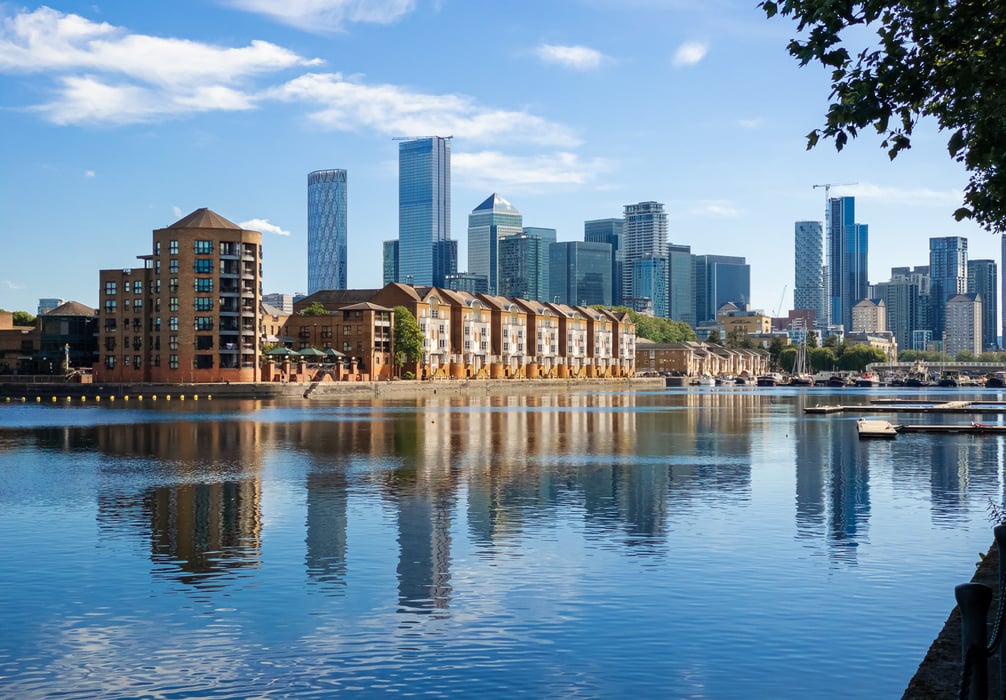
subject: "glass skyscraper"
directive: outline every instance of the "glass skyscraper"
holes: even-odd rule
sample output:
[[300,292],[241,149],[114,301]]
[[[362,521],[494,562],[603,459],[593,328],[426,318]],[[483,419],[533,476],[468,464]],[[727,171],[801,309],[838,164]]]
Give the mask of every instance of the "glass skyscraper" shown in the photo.
[[393,240],[383,241],[383,285],[399,281],[398,266],[398,262],[399,240]]
[[[816,325],[821,328],[829,324],[825,306],[824,263],[824,230],[823,223],[819,221],[797,221],[795,225],[795,281],[793,293],[793,310],[809,310],[814,312]],[[780,314],[784,311],[779,309]]]
[[967,254],[968,247],[966,238],[954,236],[930,238],[930,297],[929,314],[930,326],[935,341],[942,341],[945,328],[946,302],[953,297],[967,292],[967,271],[968,267]]
[[623,245],[624,228],[625,222],[620,218],[607,218],[609,219],[589,220],[584,222],[584,242],[606,243],[612,246],[613,255],[612,262],[612,305],[622,305],[622,266],[624,258]]
[[450,240],[451,184],[450,155],[451,149],[450,137],[431,137],[402,141],[399,145],[399,226],[398,281],[419,286],[434,285],[434,243]]
[[611,247],[607,244],[576,241],[568,241],[549,244],[549,272],[550,300],[565,304],[586,306],[595,305],[611,306]]
[[654,317],[668,318],[668,259],[664,257],[655,257],[647,255],[632,261],[632,297],[637,311],[650,311]]
[[541,301],[551,301],[548,296],[547,251],[551,242],[539,236],[524,234],[503,238],[498,242],[499,252],[499,266],[498,295],[509,298],[520,298]]
[[308,293],[312,294],[320,290],[347,289],[347,171],[339,169],[313,171],[308,174]]
[[750,268],[744,257],[712,255],[696,255],[692,257],[694,275],[696,307],[696,326],[716,321],[718,308],[730,302],[740,309],[745,309],[750,301]]
[[623,303],[631,307],[631,301],[633,285],[632,280],[632,261],[646,257],[667,258],[668,234],[667,216],[662,203],[649,201],[624,206],[624,225],[622,242],[623,262],[622,297]]
[[522,214],[506,200],[494,192],[470,213],[468,228],[468,273],[485,275],[488,280],[489,294],[498,294],[499,285],[499,241],[505,237],[520,235],[523,231]]
[[855,223],[855,203],[854,196],[828,199],[828,265],[830,301],[830,324],[842,324],[846,330],[851,328],[853,306],[868,296],[868,225]]
[[684,245],[670,244],[668,248],[667,267],[667,286],[668,290],[667,311],[667,317],[676,321],[681,321],[693,326],[696,324],[695,313],[695,284],[691,250],[690,246]]
[[998,305],[997,300],[998,286],[997,263],[993,260],[984,259],[980,260],[969,260],[967,264],[968,274],[968,281],[967,292],[980,295],[981,301],[981,351],[988,351],[996,349],[998,345],[997,335],[998,331]]

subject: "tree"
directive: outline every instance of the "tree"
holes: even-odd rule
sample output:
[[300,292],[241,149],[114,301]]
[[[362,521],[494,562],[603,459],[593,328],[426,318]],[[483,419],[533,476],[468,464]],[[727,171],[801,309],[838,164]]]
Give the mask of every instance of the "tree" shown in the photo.
[[36,317],[28,312],[24,311],[15,311],[12,315],[12,322],[14,326],[25,326],[34,327],[36,323]]
[[863,344],[858,344],[846,348],[838,359],[839,368],[843,370],[862,372],[868,364],[876,362],[886,362],[887,358],[886,354],[878,348]]
[[706,342],[711,344],[722,345],[721,337],[718,329],[714,329],[709,332],[707,337]]
[[304,308],[300,313],[303,316],[326,316],[330,314],[321,302],[315,301]]
[[808,360],[811,366],[816,371],[825,371],[833,369],[837,363],[837,357],[834,351],[828,347],[812,348],[808,352]]
[[[758,4],[770,19],[777,14],[794,18],[801,36],[788,42],[788,51],[803,66],[816,61],[831,71],[831,92],[824,126],[807,135],[808,150],[816,146],[821,138],[832,139],[838,151],[869,126],[882,136],[882,144],[891,159],[910,147],[913,131],[921,117],[933,118],[948,138],[947,149],[953,159],[963,164],[970,174],[963,205],[953,213],[958,221],[969,217],[992,232],[1006,232],[1006,69],[1006,0],[987,0],[971,2],[935,2],[928,0],[765,0]],[[854,58],[852,43],[863,44]]]
[[415,317],[406,307],[400,305],[393,307],[394,319],[393,339],[394,349],[394,362],[400,374],[402,366],[406,363],[417,363],[422,357],[423,353],[424,335]]
[[796,362],[797,348],[793,346],[789,346],[782,348],[778,356],[777,365],[780,368],[785,372],[792,373]]
[[786,346],[785,341],[780,337],[773,337],[768,348],[771,365],[776,367],[781,366],[781,354]]
[[806,345],[808,349],[810,349],[818,347],[818,335],[816,331],[809,331],[806,336]]

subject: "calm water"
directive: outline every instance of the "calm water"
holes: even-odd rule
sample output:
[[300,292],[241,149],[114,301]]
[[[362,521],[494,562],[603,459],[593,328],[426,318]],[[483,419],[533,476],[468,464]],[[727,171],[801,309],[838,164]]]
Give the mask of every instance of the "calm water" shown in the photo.
[[968,580],[992,537],[985,507],[1004,498],[1003,437],[903,435],[893,442],[858,442],[854,416],[806,416],[803,406],[918,393],[745,388],[650,393],[295,404],[214,401],[72,406],[0,404],[0,696],[23,698],[258,698],[402,695],[504,697],[836,698],[899,697],[953,605],[953,585]]

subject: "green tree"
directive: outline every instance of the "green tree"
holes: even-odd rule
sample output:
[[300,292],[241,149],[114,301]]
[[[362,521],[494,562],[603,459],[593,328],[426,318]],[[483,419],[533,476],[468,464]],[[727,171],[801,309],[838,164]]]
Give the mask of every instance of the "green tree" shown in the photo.
[[775,367],[781,366],[780,360],[780,356],[786,345],[785,341],[780,337],[773,337],[773,338],[768,349],[770,357],[770,364]]
[[822,347],[826,348],[830,348],[836,351],[839,345],[838,336],[833,334],[829,334],[824,340]]
[[838,365],[840,369],[850,371],[862,372],[868,364],[875,362],[886,362],[887,358],[884,352],[878,348],[873,347],[863,344],[858,344],[847,347],[838,359]]
[[394,318],[393,340],[394,346],[394,362],[400,374],[402,366],[406,363],[415,363],[422,359],[424,335],[415,317],[406,307],[399,305],[393,308]]
[[718,345],[722,345],[721,337],[718,329],[712,329],[709,333],[706,339],[707,343]]
[[821,347],[819,348],[808,349],[808,361],[811,367],[815,372],[831,370],[835,368],[837,364],[837,357],[834,351],[829,347]]
[[797,348],[793,346],[789,346],[782,348],[778,356],[777,365],[779,368],[788,373],[792,373],[796,362]]
[[[36,317],[25,311],[14,311],[12,314],[12,322],[13,326],[34,326],[36,321]],[[0,309],[0,312],[4,312],[4,309]]]
[[321,302],[315,301],[304,308],[300,313],[303,316],[326,316],[330,314]]
[[818,333],[815,331],[809,331],[806,336],[806,345],[808,349],[810,349],[818,347]]
[[970,174],[962,206],[953,213],[957,221],[969,217],[992,232],[1006,232],[1006,59],[1006,0],[959,2],[920,0],[764,0],[758,4],[770,18],[778,14],[794,18],[800,36],[789,41],[787,50],[803,66],[815,61],[831,71],[831,91],[824,126],[807,134],[808,149],[817,145],[821,138],[832,139],[838,151],[868,126],[882,136],[882,144],[891,159],[910,147],[913,131],[921,118],[932,118],[947,137],[947,150],[953,159],[963,164]]

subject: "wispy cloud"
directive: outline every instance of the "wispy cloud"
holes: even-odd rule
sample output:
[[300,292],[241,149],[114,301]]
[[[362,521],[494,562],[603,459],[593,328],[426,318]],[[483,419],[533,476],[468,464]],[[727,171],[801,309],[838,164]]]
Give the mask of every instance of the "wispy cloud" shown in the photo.
[[88,169],[86,170],[85,170],[83,174],[85,178],[94,178],[96,177],[96,173],[94,170]]
[[542,44],[535,49],[535,54],[545,62],[576,70],[590,70],[599,67],[606,59],[603,53],[591,48],[582,46],[571,46],[547,44]]
[[465,181],[476,187],[505,187],[511,191],[523,191],[545,185],[588,185],[600,173],[610,169],[610,165],[603,159],[598,158],[585,160],[570,152],[561,152],[531,156],[515,156],[493,151],[472,152],[452,152],[452,170],[464,176]]
[[765,120],[762,118],[750,118],[748,119],[739,119],[737,122],[738,126],[745,129],[758,129],[765,125]]
[[281,0],[224,0],[225,4],[238,9],[263,15],[277,21],[306,31],[318,33],[340,31],[349,23],[367,23],[386,24],[393,23],[412,10],[415,4],[414,0]]
[[708,53],[708,44],[696,41],[691,41],[683,44],[678,47],[675,52],[672,59],[672,65],[676,67],[691,66],[698,64]]
[[0,280],[0,285],[13,290],[26,289],[25,285],[11,280]]
[[693,214],[700,216],[708,216],[720,218],[734,218],[738,217],[742,214],[730,200],[700,200],[691,210]]
[[172,207],[172,212],[176,219],[180,219],[182,217],[183,213],[182,209],[178,206],[176,205]]
[[154,120],[158,117],[200,111],[250,109],[254,103],[249,83],[257,76],[295,67],[317,65],[318,61],[305,59],[286,49],[264,41],[252,41],[248,46],[236,48],[216,46],[187,40],[131,34],[118,27],[45,8],[4,18],[0,26],[0,73],[48,73],[54,76],[55,99],[35,108],[57,124],[104,122],[121,124]]
[[961,203],[963,196],[963,192],[958,190],[945,190],[939,191],[926,188],[902,188],[879,185],[868,183],[856,183],[848,185],[835,185],[830,190],[830,196],[852,196],[867,200],[881,200],[892,204],[907,205],[927,205],[943,207]]
[[300,102],[316,102],[320,108],[310,114],[311,118],[333,129],[348,130],[366,128],[390,135],[404,136],[430,134],[451,135],[470,140],[488,140],[503,137],[533,143],[567,147],[578,145],[580,141],[566,127],[522,111],[501,110],[479,105],[472,99],[461,95],[420,93],[390,84],[367,85],[345,79],[338,73],[311,73],[299,77],[268,93],[269,97]]
[[267,219],[255,218],[237,224],[243,229],[273,234],[286,237],[291,236],[291,232],[271,223]]

